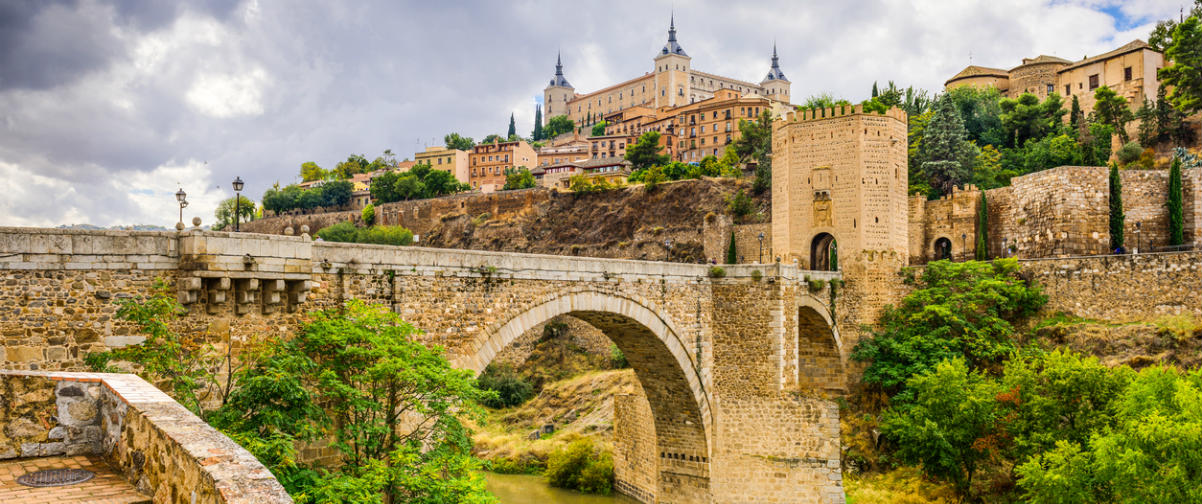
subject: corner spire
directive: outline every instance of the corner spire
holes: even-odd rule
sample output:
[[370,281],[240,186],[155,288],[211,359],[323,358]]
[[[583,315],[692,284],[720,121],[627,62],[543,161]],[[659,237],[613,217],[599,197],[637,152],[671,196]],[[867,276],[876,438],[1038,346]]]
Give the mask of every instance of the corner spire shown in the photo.
[[779,60],[775,41],[774,40],[770,71],[761,83],[777,80],[779,80],[788,82],[788,80],[780,69],[779,64]]
[[670,19],[670,25],[668,33],[668,39],[667,43],[661,51],[659,55],[677,54],[683,56],[688,56],[677,41],[676,36],[676,31],[674,23],[674,11]]
[[550,82],[550,86],[556,86],[572,88],[572,87],[563,74],[563,68],[561,54],[558,50],[557,53],[557,58],[555,75]]

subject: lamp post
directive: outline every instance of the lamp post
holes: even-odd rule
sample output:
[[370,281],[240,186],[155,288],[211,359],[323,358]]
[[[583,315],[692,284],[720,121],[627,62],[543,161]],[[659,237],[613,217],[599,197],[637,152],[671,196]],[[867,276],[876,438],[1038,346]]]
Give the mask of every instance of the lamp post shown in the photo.
[[671,255],[671,247],[672,243],[670,237],[669,239],[665,239],[664,244],[666,251],[665,261],[670,261]]
[[236,232],[240,231],[240,191],[244,188],[244,183],[239,176],[231,183],[235,192],[236,209],[234,214],[235,224],[235,230]]
[[967,256],[966,237],[966,233],[962,233],[962,254],[964,254],[966,258],[965,260],[967,260],[968,254]]
[[188,203],[186,200],[186,194],[181,188],[175,193],[179,206],[179,220],[177,224],[177,229],[182,230],[184,226],[182,218],[182,213],[183,209],[187,207]]
[[1137,220],[1136,225],[1135,233],[1137,241],[1137,245],[1135,249],[1135,253],[1138,254],[1140,251],[1140,238],[1141,222]]
[[762,262],[762,249],[764,237],[765,237],[763,232],[760,232],[757,237],[759,242],[759,258],[757,264]]

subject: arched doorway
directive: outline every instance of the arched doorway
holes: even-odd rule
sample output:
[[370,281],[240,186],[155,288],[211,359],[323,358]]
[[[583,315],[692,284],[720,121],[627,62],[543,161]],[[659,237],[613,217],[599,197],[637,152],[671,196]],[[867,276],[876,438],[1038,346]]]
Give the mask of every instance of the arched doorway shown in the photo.
[[951,248],[952,246],[951,240],[945,237],[942,237],[934,241],[934,252],[933,256],[935,260],[950,260],[952,256]]
[[836,326],[827,309],[816,300],[811,298],[804,298],[798,307],[798,385],[802,391],[820,391],[837,394],[846,393],[841,343]]
[[653,474],[642,474],[638,479],[647,484],[635,489],[640,499],[655,502],[709,502],[710,489],[709,472],[712,421],[709,397],[689,350],[671,321],[637,300],[599,292],[575,292],[565,294],[523,311],[489,333],[486,339],[479,341],[466,366],[479,372],[483,370],[503,349],[530,329],[559,315],[568,315],[584,321],[601,331],[621,350],[636,375],[650,407],[650,420],[654,427],[654,447],[647,446],[648,455],[652,457]]
[[837,243],[833,235],[826,233],[820,233],[812,240],[810,257],[811,261],[810,269],[821,271],[838,271],[838,265]]

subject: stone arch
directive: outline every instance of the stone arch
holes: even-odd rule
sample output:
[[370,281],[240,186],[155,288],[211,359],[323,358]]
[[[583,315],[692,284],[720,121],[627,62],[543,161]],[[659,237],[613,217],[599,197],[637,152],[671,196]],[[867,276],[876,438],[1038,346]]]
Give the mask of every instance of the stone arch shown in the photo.
[[[711,398],[678,328],[667,316],[637,300],[619,295],[590,291],[562,293],[549,300],[525,309],[487,333],[468,358],[467,366],[479,372],[507,346],[528,330],[559,315],[570,315],[586,322],[603,332],[624,354],[639,380],[649,403],[654,424],[661,496],[676,492],[684,481],[708,481],[712,442]],[[695,495],[698,490],[708,493],[708,483],[702,483],[689,492]]]
[[952,259],[952,249],[953,243],[951,239],[945,236],[940,236],[932,242],[932,256],[933,260]]
[[843,345],[834,319],[828,307],[812,296],[802,296],[797,305],[798,369],[798,384],[802,391],[808,390],[841,393],[845,392],[844,370]]
[[810,269],[820,271],[834,271],[838,269],[837,264],[837,242],[833,234],[826,232],[822,232],[815,235],[811,241],[810,254]]

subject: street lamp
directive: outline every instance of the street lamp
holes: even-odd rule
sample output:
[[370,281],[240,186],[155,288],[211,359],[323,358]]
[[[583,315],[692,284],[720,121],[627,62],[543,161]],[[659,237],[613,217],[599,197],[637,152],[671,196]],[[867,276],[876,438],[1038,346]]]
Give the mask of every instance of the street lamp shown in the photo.
[[763,241],[765,236],[763,232],[760,232],[757,237],[759,242],[759,258],[757,262],[758,265],[758,263],[762,263],[762,249]]
[[962,233],[962,254],[965,254],[965,257],[967,257],[966,236],[966,233]]
[[235,192],[236,209],[234,215],[235,223],[235,230],[236,232],[240,230],[240,191],[244,188],[244,183],[239,176],[231,183]]
[[1136,226],[1135,233],[1137,241],[1137,245],[1135,249],[1135,253],[1138,254],[1140,250],[1140,234],[1141,222],[1137,221]]
[[182,230],[184,226],[182,218],[182,213],[183,209],[187,207],[188,203],[186,200],[186,194],[181,188],[174,194],[177,200],[179,205],[179,221],[177,224],[177,229]]
[[671,247],[672,243],[670,238],[666,239],[665,238],[664,244],[666,251],[666,261],[670,261],[671,255]]

